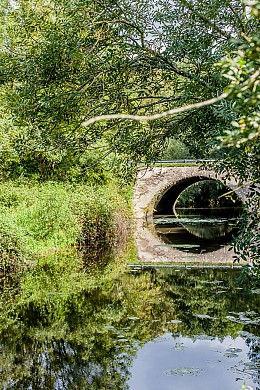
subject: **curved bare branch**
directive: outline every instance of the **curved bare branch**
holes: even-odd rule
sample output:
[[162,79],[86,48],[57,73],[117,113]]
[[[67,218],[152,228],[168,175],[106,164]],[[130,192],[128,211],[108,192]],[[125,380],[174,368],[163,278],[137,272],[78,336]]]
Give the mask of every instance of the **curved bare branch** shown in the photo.
[[102,115],[91,118],[89,120],[82,122],[82,126],[86,127],[99,121],[116,119],[131,120],[137,121],[146,120],[148,121],[155,120],[168,116],[180,113],[214,104],[226,98],[229,95],[226,93],[224,93],[219,96],[208,100],[192,104],[180,107],[152,115],[142,115],[120,114],[114,114]]

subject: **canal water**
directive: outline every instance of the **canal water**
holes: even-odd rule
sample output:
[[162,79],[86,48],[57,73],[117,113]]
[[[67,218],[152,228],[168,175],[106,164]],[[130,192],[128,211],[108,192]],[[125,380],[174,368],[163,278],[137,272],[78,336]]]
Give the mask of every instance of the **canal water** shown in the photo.
[[156,232],[164,244],[183,251],[199,254],[205,252],[213,252],[230,243],[232,239],[237,233],[243,208],[242,201],[236,194],[232,192],[220,182],[213,180],[205,180],[191,185],[182,191],[175,201],[170,196],[163,202],[165,195],[159,200],[154,212],[153,219]]
[[260,318],[259,313],[260,291],[247,284],[242,285],[237,281],[242,270],[227,268],[180,268],[164,266],[146,267],[138,265],[126,266],[121,262],[110,261],[96,265],[89,263],[85,268],[86,260],[71,253],[62,257],[54,256],[21,275],[1,281],[0,320],[0,389],[119,389],[126,390],[211,389],[240,390],[244,382],[255,390],[260,388]]
[[[243,382],[255,389],[260,389],[260,343],[259,290],[253,290],[248,287],[242,288],[237,282],[239,275],[239,271],[233,269],[187,268],[177,268],[168,267],[157,269],[155,273],[155,280],[159,280],[162,285],[166,299],[173,309],[171,316],[165,316],[166,327],[161,329],[163,333],[141,346],[130,370],[132,375],[129,381],[130,389],[194,389],[198,388],[202,390],[241,389]],[[172,323],[172,329],[167,328]]]
[[178,218],[174,215],[154,215],[154,224],[156,232],[162,241],[167,245],[180,250],[192,253],[210,252],[215,251],[224,246],[229,244],[236,235],[238,230],[239,220],[241,213],[241,208],[236,207],[232,208],[195,208],[197,209],[185,208],[177,209],[178,213]]

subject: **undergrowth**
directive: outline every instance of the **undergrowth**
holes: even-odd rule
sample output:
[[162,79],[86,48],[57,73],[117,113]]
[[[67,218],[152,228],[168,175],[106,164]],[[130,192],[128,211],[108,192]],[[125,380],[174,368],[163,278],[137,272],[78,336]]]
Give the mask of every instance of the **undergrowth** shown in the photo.
[[126,197],[119,193],[114,183],[109,186],[98,186],[76,185],[53,182],[37,183],[27,183],[23,184],[10,182],[0,183],[0,272],[5,274],[8,270],[19,268],[23,263],[27,265],[37,257],[73,247],[80,249],[88,247],[95,248],[102,246],[108,248],[112,248],[122,244],[128,233],[130,209]]

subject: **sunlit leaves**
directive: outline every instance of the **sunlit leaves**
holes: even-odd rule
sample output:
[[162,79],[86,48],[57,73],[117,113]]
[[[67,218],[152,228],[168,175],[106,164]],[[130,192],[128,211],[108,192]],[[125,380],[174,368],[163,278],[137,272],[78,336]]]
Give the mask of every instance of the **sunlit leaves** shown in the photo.
[[222,66],[223,70],[223,74],[230,82],[226,90],[229,94],[229,98],[235,101],[232,109],[237,113],[237,119],[231,122],[233,129],[226,133],[226,137],[222,139],[225,144],[232,145],[239,147],[243,144],[250,150],[251,145],[253,146],[260,134],[259,130],[260,126],[260,116],[259,112],[260,104],[260,73],[259,69],[260,61],[260,38],[257,36],[248,37],[244,36],[243,44],[238,51],[236,57],[225,60]]

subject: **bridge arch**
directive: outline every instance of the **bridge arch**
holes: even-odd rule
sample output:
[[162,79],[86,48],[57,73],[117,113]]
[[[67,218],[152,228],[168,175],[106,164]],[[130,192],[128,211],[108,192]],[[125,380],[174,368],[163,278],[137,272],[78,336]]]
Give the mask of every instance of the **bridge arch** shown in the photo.
[[[144,168],[139,169],[137,175],[134,191],[133,203],[135,222],[135,238],[137,249],[137,254],[140,261],[161,261],[174,262],[183,261],[178,251],[162,246],[162,243],[156,233],[153,222],[153,217],[155,213],[160,213],[163,209],[165,214],[173,215],[173,205],[174,201],[185,188],[194,183],[204,180],[216,180],[220,181],[226,186],[236,192],[242,200],[245,200],[246,194],[244,189],[240,189],[235,179],[226,180],[225,175],[220,175],[212,170],[204,170],[197,165],[189,166],[153,167],[148,169]],[[223,248],[221,257],[223,262],[227,262],[232,263],[232,259],[233,253],[226,248]],[[210,262],[214,261],[207,252],[201,261]]]

